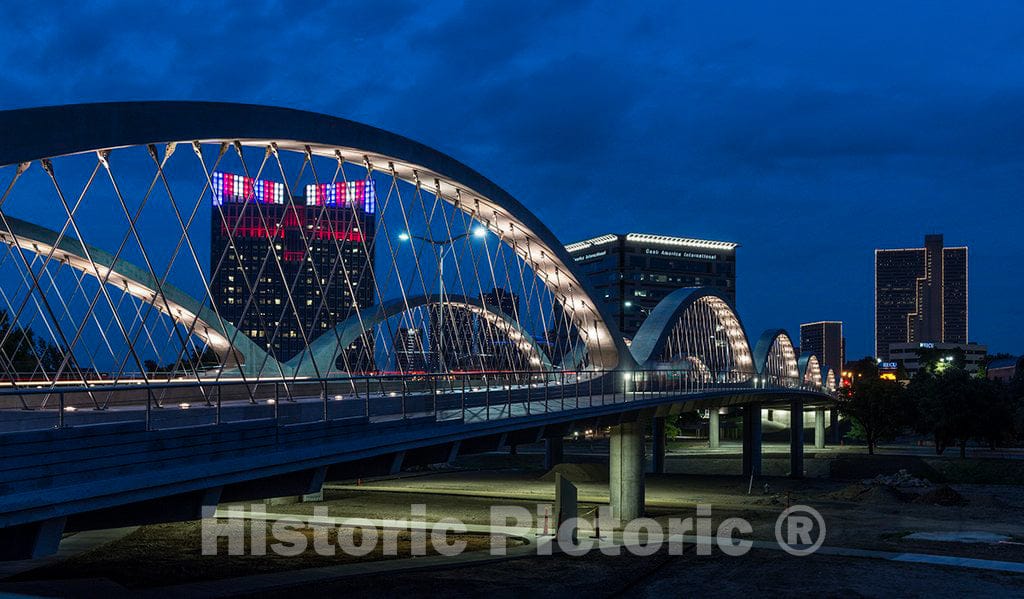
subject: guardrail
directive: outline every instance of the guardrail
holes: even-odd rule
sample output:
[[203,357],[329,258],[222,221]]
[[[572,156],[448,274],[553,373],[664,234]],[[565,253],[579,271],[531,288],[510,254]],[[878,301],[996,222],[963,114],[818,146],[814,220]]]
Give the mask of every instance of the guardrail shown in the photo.
[[281,425],[350,419],[377,421],[419,419],[478,421],[605,405],[658,397],[715,391],[751,391],[755,389],[825,391],[820,387],[805,385],[794,379],[781,379],[740,372],[716,373],[661,369],[657,370],[480,372],[439,374],[363,375],[316,379],[275,379],[145,382],[111,385],[20,387],[0,390],[0,433],[124,422],[144,422],[146,430],[210,425],[247,420],[272,418]]

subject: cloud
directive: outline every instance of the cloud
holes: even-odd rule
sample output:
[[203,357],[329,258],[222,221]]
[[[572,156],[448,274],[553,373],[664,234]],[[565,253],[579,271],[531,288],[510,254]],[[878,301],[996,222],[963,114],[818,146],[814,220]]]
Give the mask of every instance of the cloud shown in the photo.
[[[513,192],[566,240],[621,229],[725,238],[741,242],[739,299],[747,324],[757,328],[805,318],[841,318],[849,321],[851,355],[870,350],[870,249],[917,243],[925,230],[944,230],[950,239],[975,245],[980,254],[1018,255],[1023,249],[1014,220],[990,214],[1017,214],[1024,159],[1024,62],[1024,8],[1012,2],[988,2],[983,8],[946,4],[769,5],[751,2],[627,4],[605,2],[399,2],[337,4],[321,2],[184,2],[164,6],[114,1],[72,4],[50,12],[25,2],[7,7],[0,45],[5,107],[120,99],[210,99],[275,104],[336,114],[396,131],[450,153]],[[973,315],[972,330],[1005,350],[1024,334],[1024,325],[995,309]],[[1010,266],[1007,274],[980,262],[971,268],[978,289],[991,277],[1024,279],[1024,267]],[[822,289],[811,298],[802,293],[809,280]],[[779,298],[765,297],[764,289],[780,289]]]

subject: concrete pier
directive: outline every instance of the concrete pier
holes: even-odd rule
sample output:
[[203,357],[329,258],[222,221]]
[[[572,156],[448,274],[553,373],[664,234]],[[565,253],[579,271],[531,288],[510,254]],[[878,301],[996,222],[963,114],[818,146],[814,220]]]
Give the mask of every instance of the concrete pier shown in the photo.
[[803,458],[804,450],[804,434],[803,399],[793,399],[790,403],[790,478],[803,478],[804,472],[804,462]]
[[619,522],[623,523],[642,516],[644,508],[644,424],[638,421],[611,427],[609,462],[609,490],[610,504],[613,515]]
[[815,411],[815,432],[814,441],[816,449],[824,449],[826,442],[825,440],[826,426],[825,420],[826,412],[824,408],[817,408]]
[[743,409],[743,435],[742,458],[742,475],[747,476],[753,475],[760,476],[762,469],[762,433],[761,410],[760,404],[755,403],[746,405]]
[[717,408],[711,408],[709,411],[709,448],[716,449],[720,447],[720,416]]

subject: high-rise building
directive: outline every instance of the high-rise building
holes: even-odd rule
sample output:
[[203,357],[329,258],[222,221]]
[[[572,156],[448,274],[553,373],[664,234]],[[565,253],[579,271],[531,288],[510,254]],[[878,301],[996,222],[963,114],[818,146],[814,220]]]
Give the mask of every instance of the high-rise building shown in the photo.
[[[508,325],[500,323],[491,325],[484,319],[478,319],[477,328],[478,341],[477,345],[482,364],[484,370],[525,370],[527,365],[517,343],[510,338]],[[498,311],[519,323],[519,295],[503,288],[496,288],[480,295],[481,303],[490,311]]]
[[890,345],[922,342],[964,344],[968,342],[968,247],[943,247],[943,235],[926,235],[924,248],[881,249],[875,250],[875,352],[877,358],[888,360],[890,356]]
[[476,339],[476,314],[462,307],[445,303],[430,305],[429,313],[430,368],[437,372],[448,372],[456,370],[476,370],[480,369]]
[[590,280],[597,292],[597,299],[608,305],[622,334],[630,340],[658,302],[674,290],[687,287],[709,287],[718,290],[735,306],[736,296],[736,243],[637,233],[605,235],[569,244],[565,248]]
[[799,348],[802,353],[806,352],[816,355],[819,359],[821,364],[831,367],[837,374],[842,371],[845,360],[845,345],[843,335],[843,326],[841,321],[819,321],[819,322],[800,324],[800,343]]
[[[309,343],[361,309],[373,305],[373,241],[375,229],[376,195],[372,180],[306,186],[305,198],[288,197],[283,184],[224,172],[212,173],[212,188],[210,288],[219,314],[279,360],[286,361],[303,351]],[[333,367],[353,372],[371,370],[374,366],[372,337],[368,335],[345,348],[336,365],[320,365],[320,369]]]
[[480,295],[480,303],[487,311],[500,313],[504,318],[486,318],[466,308],[447,304],[431,306],[429,311],[431,359],[430,367],[436,370],[486,370],[490,371],[525,370],[528,364],[519,343],[512,340],[510,320],[519,323],[519,296],[507,289],[496,288]]
[[424,333],[422,328],[417,327],[411,328],[403,327],[398,329],[395,335],[393,344],[398,370],[403,373],[420,372],[427,370],[427,355],[423,337]]

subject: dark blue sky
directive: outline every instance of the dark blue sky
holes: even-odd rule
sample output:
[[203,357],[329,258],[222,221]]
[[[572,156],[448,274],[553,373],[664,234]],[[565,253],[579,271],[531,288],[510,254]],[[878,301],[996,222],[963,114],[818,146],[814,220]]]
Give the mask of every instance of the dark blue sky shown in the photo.
[[636,231],[740,241],[738,307],[749,331],[821,319],[844,319],[852,358],[872,352],[873,248],[919,246],[926,232],[944,232],[948,244],[971,246],[970,336],[997,351],[1024,352],[1021,191],[1024,187],[1024,4],[991,0],[983,3],[925,2],[856,2],[842,8],[819,2],[532,3],[467,3],[181,2],[164,12],[151,3],[76,3],[50,13],[28,2],[5,6],[0,42],[4,108],[104,100],[201,99],[274,104],[334,114],[397,131],[452,154],[504,186],[535,212],[566,242],[611,231]]

